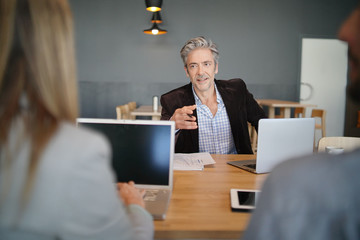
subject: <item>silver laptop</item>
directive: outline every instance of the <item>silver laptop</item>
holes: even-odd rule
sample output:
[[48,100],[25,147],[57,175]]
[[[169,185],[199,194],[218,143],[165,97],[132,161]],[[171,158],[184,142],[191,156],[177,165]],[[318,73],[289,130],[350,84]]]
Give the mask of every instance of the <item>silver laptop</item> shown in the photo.
[[109,139],[112,147],[112,166],[117,178],[117,182],[123,182],[134,181],[137,188],[146,190],[144,198],[145,202],[145,207],[152,215],[154,219],[165,219],[166,214],[172,192],[173,180],[173,167],[175,126],[173,121],[132,120],[93,119],[78,118],[77,121],[78,125],[91,128],[101,132]]
[[257,150],[256,159],[243,161],[234,161],[226,162],[229,164],[254,173],[266,173],[271,171],[275,165],[288,159],[311,154],[313,153],[315,122],[314,118],[283,118],[279,119],[263,119],[259,120]]

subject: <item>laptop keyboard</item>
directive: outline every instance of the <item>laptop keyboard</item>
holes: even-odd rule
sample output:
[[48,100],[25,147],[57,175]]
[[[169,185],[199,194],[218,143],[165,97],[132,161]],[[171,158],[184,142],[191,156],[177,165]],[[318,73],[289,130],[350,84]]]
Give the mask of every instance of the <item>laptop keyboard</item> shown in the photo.
[[159,190],[145,190],[144,198],[143,196],[144,201],[155,201],[159,192]]
[[247,165],[243,165],[249,168],[256,169],[256,164],[245,164]]

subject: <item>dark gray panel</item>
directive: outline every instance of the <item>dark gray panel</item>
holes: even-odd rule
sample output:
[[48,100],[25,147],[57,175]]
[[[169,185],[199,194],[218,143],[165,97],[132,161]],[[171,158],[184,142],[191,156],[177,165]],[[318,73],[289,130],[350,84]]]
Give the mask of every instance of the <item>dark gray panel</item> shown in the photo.
[[244,79],[257,98],[274,98],[288,100],[299,100],[300,51],[301,37],[306,36],[335,38],[339,27],[352,8],[357,4],[357,0],[234,0],[163,0],[162,20],[161,27],[169,31],[167,35],[151,36],[143,34],[142,30],[150,27],[151,13],[145,10],[144,0],[70,0],[75,20],[77,57],[80,88],[81,112],[82,116],[115,117],[114,106],[134,100],[142,104],[150,104],[152,96],[161,94],[188,82],[179,55],[180,48],[189,38],[202,35],[212,38],[219,45],[220,57],[218,79],[228,79],[238,77]]

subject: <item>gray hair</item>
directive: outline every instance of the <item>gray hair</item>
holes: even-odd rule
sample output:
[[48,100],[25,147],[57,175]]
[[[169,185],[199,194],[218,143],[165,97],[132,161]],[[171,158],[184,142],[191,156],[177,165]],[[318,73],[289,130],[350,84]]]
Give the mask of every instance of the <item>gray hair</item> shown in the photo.
[[181,57],[183,61],[185,67],[187,67],[186,65],[188,54],[193,50],[199,48],[206,48],[210,50],[211,50],[214,60],[214,61],[217,66],[219,58],[219,53],[216,44],[209,39],[204,38],[206,37],[200,36],[199,37],[193,38],[187,41],[185,45],[182,48],[180,52]]

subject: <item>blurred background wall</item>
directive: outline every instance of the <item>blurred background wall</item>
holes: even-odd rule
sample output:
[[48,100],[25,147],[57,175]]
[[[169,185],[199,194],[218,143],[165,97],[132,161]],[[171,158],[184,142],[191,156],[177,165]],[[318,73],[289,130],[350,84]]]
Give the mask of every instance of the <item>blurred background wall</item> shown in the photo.
[[75,25],[81,117],[116,118],[115,106],[135,100],[138,105],[152,105],[152,96],[161,94],[190,82],[185,74],[179,52],[184,43],[190,38],[202,35],[211,38],[218,46],[220,53],[219,72],[215,78],[219,79],[242,78],[256,98],[272,98],[298,101],[300,89],[301,41],[302,37],[327,38],[337,38],[337,32],[342,22],[357,3],[357,0],[199,0],[163,0],[161,15],[163,22],[160,27],[167,30],[168,34],[155,36],[143,34],[143,30],[151,27],[152,13],[145,10],[145,0],[70,0],[75,20]]

